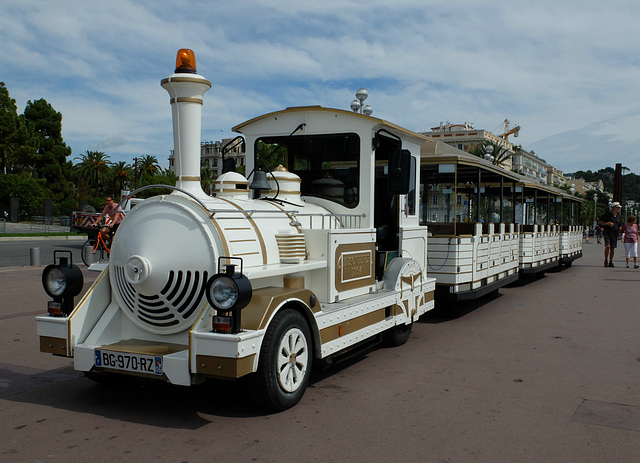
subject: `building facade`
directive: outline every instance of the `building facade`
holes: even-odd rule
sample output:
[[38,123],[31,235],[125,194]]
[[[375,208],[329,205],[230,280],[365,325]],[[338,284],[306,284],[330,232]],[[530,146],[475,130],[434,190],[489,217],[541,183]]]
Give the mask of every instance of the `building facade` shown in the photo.
[[524,176],[542,184],[549,184],[548,174],[549,166],[544,159],[538,158],[533,150],[528,151],[518,147],[512,157],[512,169]]
[[[201,165],[210,167],[211,173],[211,180],[215,179],[221,174],[223,169],[222,150],[227,144],[233,140],[229,138],[218,141],[201,142]],[[233,158],[236,168],[245,166],[246,159],[245,154],[242,150],[242,144],[236,143],[224,154],[225,160]],[[174,154],[172,149],[169,159],[169,169],[176,174],[175,169]]]
[[[481,129],[475,129],[472,123],[454,124],[441,122],[439,126],[431,128],[431,131],[420,133],[437,141],[441,141],[463,151],[468,152],[478,146],[483,146],[489,142],[505,149],[509,154],[513,155],[515,147],[511,142],[488,131]],[[512,161],[511,156],[502,163],[502,167],[508,170],[512,170]]]

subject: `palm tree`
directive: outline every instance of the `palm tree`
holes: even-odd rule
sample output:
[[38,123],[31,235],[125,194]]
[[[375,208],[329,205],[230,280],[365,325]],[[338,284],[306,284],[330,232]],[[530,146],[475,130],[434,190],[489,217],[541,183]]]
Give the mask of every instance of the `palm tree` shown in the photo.
[[208,194],[212,194],[211,189],[211,185],[213,178],[213,173],[208,161],[204,160],[201,163],[201,186],[203,190]]
[[156,156],[150,155],[143,155],[139,162],[139,171],[142,175],[147,174],[153,177],[160,169]]
[[494,165],[504,167],[504,164],[513,154],[505,148],[493,142],[486,142],[481,145],[476,145],[468,151],[469,153],[478,157],[483,158],[487,151],[486,148],[488,146],[492,146],[493,150],[491,155],[495,158],[492,161]]
[[112,175],[114,182],[115,192],[122,190],[125,183],[130,181],[132,177],[132,169],[130,165],[123,161],[115,163],[112,167]]
[[95,188],[95,196],[98,196],[102,187],[110,181],[110,165],[109,156],[102,152],[94,151],[88,151],[75,160],[80,160],[80,162],[74,166],[80,178],[86,180],[88,184],[92,185],[93,184]]

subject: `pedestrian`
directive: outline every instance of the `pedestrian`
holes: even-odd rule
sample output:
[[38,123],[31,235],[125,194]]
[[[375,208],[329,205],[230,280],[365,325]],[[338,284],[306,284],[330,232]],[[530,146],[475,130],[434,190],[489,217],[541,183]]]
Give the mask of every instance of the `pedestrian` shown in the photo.
[[620,228],[620,239],[623,240],[625,249],[626,267],[629,268],[629,258],[633,255],[634,265],[635,269],[639,268],[637,261],[638,226],[637,223],[637,219],[635,215],[630,215],[626,223]]
[[603,231],[601,226],[597,225],[596,228],[596,230],[597,244],[601,244],[602,237],[602,233]]
[[611,211],[605,212],[600,218],[598,224],[603,227],[603,235],[605,247],[604,252],[604,267],[614,267],[613,260],[615,249],[617,247],[617,243],[621,221],[620,210],[621,212],[621,206],[619,202],[614,202],[611,207]]

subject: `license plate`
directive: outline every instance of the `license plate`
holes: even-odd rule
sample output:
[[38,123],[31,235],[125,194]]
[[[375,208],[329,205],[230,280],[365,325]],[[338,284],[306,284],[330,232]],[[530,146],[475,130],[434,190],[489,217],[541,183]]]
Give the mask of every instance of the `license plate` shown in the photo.
[[111,351],[95,349],[95,366],[97,367],[114,369],[140,373],[159,375],[163,375],[163,358],[160,356],[154,356],[130,353],[115,352]]

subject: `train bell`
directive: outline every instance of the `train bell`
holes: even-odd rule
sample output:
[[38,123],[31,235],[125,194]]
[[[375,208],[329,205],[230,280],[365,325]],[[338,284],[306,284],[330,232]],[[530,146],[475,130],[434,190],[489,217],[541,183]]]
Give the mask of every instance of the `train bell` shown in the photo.
[[253,179],[249,187],[250,190],[268,190],[272,187],[268,184],[266,173],[259,169],[254,171],[253,175]]

